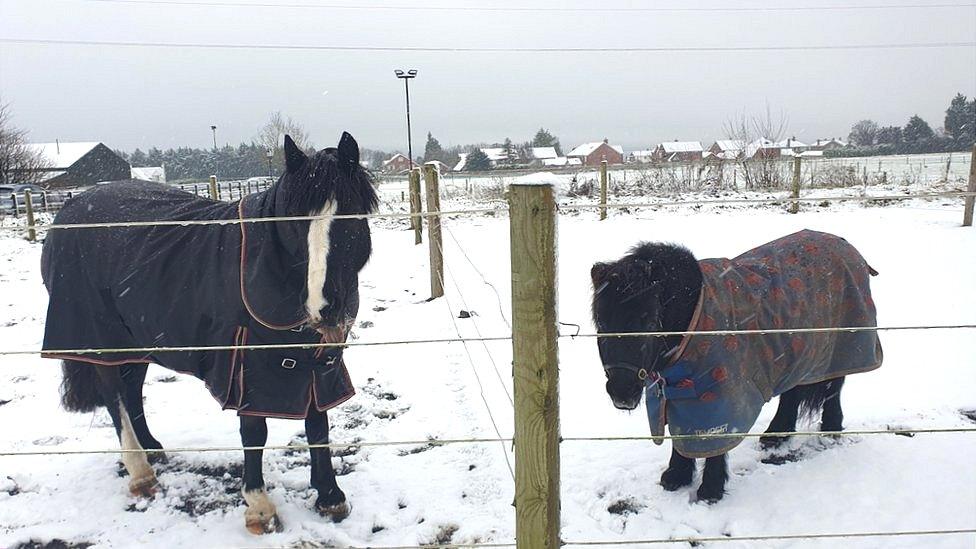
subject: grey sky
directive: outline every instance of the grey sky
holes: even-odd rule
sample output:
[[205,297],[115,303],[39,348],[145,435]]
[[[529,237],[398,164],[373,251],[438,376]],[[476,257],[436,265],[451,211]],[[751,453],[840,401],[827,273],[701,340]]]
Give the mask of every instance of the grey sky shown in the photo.
[[[417,68],[421,74],[410,84],[415,150],[422,150],[427,130],[444,144],[529,139],[540,125],[552,129],[566,147],[606,137],[628,149],[649,147],[662,140],[723,138],[722,123],[740,111],[757,112],[768,106],[788,113],[791,133],[802,139],[844,135],[859,117],[902,126],[914,112],[940,128],[948,101],[955,92],[976,95],[976,48],[684,53],[494,53],[224,50],[0,43],[0,96],[12,105],[16,123],[30,130],[32,139],[102,141],[114,148],[204,146],[210,143],[210,124],[217,124],[219,144],[251,140],[270,112],[278,109],[305,125],[317,147],[330,145],[347,129],[367,148],[404,148],[403,85],[393,77],[393,68]],[[512,12],[148,5],[77,0],[0,0],[0,37],[106,41],[289,44],[363,46],[566,47],[769,46],[955,42],[976,40],[975,7],[813,11],[681,12]],[[368,5],[593,7],[600,2],[514,2],[418,0],[328,0],[330,4]],[[885,0],[794,2],[618,2],[607,6],[694,7],[898,3]],[[327,0],[262,0],[286,4],[324,4]]]

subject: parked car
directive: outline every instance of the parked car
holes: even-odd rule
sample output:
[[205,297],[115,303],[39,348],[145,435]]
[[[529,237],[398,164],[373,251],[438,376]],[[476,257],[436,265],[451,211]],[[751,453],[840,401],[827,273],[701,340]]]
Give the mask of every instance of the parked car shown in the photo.
[[8,215],[21,213],[25,211],[24,193],[29,190],[35,211],[54,210],[60,209],[64,202],[70,195],[61,191],[48,191],[36,185],[30,184],[14,184],[12,185],[0,185],[0,214]]

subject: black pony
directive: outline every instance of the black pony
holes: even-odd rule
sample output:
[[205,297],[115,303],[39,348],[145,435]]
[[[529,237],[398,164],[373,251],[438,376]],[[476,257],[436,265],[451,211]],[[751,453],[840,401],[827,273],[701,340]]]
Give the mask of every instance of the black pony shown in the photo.
[[[750,431],[764,403],[780,395],[778,409],[766,433],[795,432],[798,414],[821,412],[821,431],[842,431],[841,389],[846,375],[880,367],[882,354],[876,330],[852,332],[815,332],[735,335],[609,336],[598,339],[599,352],[607,377],[606,390],[617,409],[635,410],[644,395],[652,434],[663,435],[666,423],[674,439],[670,464],[661,477],[661,485],[670,492],[691,483],[697,458],[707,458],[697,498],[711,503],[722,498],[728,474],[725,454],[744,439],[734,434]],[[616,262],[595,264],[592,269],[594,321],[599,333],[670,332],[876,326],[876,313],[869,286],[869,275],[876,275],[853,246],[840,237],[812,231],[802,231],[770,242],[732,259],[696,260],[689,250],[673,244],[642,243]],[[783,437],[767,436],[759,440],[765,448],[783,443]]]
[[[286,171],[272,187],[231,204],[200,198],[163,185],[133,180],[98,186],[69,201],[55,218],[55,224],[86,224],[112,222],[150,222],[143,226],[81,228],[50,231],[42,252],[42,275],[50,296],[44,343],[45,357],[63,359],[62,404],[71,411],[90,411],[100,406],[107,407],[124,450],[161,449],[160,443],[150,434],[143,409],[142,387],[149,362],[199,377],[224,409],[238,410],[244,447],[264,446],[267,439],[266,417],[304,419],[309,444],[328,443],[329,426],[326,411],[354,394],[339,348],[153,351],[145,348],[231,346],[287,343],[303,345],[344,342],[359,309],[358,274],[371,255],[370,230],[365,218],[334,218],[329,215],[366,214],[376,210],[377,200],[371,176],[360,166],[358,144],[345,132],[336,148],[327,148],[308,158],[287,135],[284,142]],[[248,506],[245,525],[255,534],[281,529],[281,524],[265,492],[261,469],[262,451],[245,451],[243,494]],[[329,449],[312,449],[311,454],[311,485],[319,491],[315,509],[334,520],[342,520],[351,510],[336,480]],[[124,452],[122,456],[133,495],[152,496],[158,483],[144,452]],[[246,219],[311,215],[324,217],[313,220],[242,222]],[[174,222],[225,219],[227,224],[193,225],[151,225],[156,221]],[[97,348],[123,349],[112,353],[85,352]]]

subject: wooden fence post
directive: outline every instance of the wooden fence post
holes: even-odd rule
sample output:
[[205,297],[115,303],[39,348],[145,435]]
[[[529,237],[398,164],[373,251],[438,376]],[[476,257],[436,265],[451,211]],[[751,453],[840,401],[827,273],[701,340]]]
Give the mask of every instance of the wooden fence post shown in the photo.
[[[421,173],[420,168],[415,168],[409,172],[409,188],[410,210],[411,214],[417,214],[422,213],[421,192],[421,187],[420,183]],[[419,216],[414,216],[410,218],[410,225],[414,232],[415,238],[415,245],[422,244],[422,232],[423,218]]]
[[11,193],[12,209],[14,218],[19,218],[19,207],[17,195],[16,193]]
[[[793,175],[791,193],[791,198],[798,199],[800,195],[801,177],[801,156],[794,156]],[[788,210],[789,214],[797,214],[799,210],[799,200],[795,200],[790,203]]]
[[556,223],[554,190],[549,184],[512,184],[509,193],[512,283],[513,365],[515,411],[514,433],[515,473],[516,539],[518,549],[557,549],[560,545],[560,490],[558,372],[558,339],[556,312],[556,254],[555,245]]
[[606,159],[601,161],[600,168],[600,207],[599,211],[600,215],[599,219],[604,221],[607,217],[607,199],[608,177],[608,163]]
[[[972,196],[965,197],[963,226],[973,226],[974,206],[976,204],[976,197]],[[974,145],[970,163],[969,179],[968,183],[967,192],[972,193],[976,193],[976,145]]]
[[[444,273],[442,239],[440,213],[428,216],[428,232],[430,255],[431,298],[437,298],[444,295],[443,285],[444,281]],[[426,206],[428,214],[440,211],[439,186],[439,174],[437,166],[433,164],[425,164],[424,169],[424,176],[426,191]]]
[[217,183],[217,179],[215,175],[211,175],[209,181],[209,188],[210,198],[214,200],[219,200],[219,197]]
[[27,240],[33,243],[36,239],[36,232],[34,228],[35,224],[34,212],[33,208],[31,191],[29,189],[24,191],[24,196],[27,220],[28,234]]

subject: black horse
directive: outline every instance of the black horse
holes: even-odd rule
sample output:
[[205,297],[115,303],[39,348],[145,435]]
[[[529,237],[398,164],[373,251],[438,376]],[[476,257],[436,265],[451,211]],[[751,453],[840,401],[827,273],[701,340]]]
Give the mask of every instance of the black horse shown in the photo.
[[[876,330],[851,332],[816,332],[739,335],[606,336],[598,339],[599,352],[607,377],[606,390],[617,409],[635,410],[644,395],[652,434],[663,435],[666,423],[672,435],[684,435],[674,440],[670,464],[661,477],[661,486],[670,491],[691,484],[697,458],[707,458],[697,498],[711,503],[722,498],[728,476],[725,454],[744,439],[733,434],[750,431],[764,403],[779,395],[778,409],[766,433],[795,432],[798,415],[821,412],[821,431],[841,431],[843,417],[840,394],[846,375],[878,368],[883,358]],[[592,269],[594,321],[600,334],[876,326],[876,313],[869,286],[869,275],[877,275],[855,248],[838,236],[803,230],[761,246],[732,259],[696,259],[688,249],[672,244],[643,243],[615,263],[596,263]],[[785,437],[765,436],[759,440],[763,447],[779,446]],[[718,436],[696,438],[704,433]]]
[[[286,171],[270,189],[227,203],[200,198],[163,185],[133,180],[98,186],[69,201],[54,219],[56,224],[214,220],[227,220],[226,225],[157,225],[51,230],[43,246],[41,272],[50,297],[44,343],[45,357],[63,359],[62,404],[71,411],[89,411],[106,406],[124,450],[162,449],[150,432],[143,411],[142,387],[149,362],[201,378],[222,407],[238,410],[242,443],[246,447],[264,446],[267,439],[266,417],[304,419],[309,444],[328,443],[329,427],[326,411],[354,394],[339,347],[162,351],[145,348],[229,346],[289,343],[299,345],[343,343],[359,309],[358,275],[371,255],[370,231],[366,218],[332,218],[344,214],[373,213],[378,201],[370,174],[360,166],[358,144],[345,132],[336,148],[327,148],[308,158],[287,135],[284,142]],[[261,450],[245,451],[243,494],[247,504],[246,527],[255,534],[281,529],[281,523],[264,489]],[[350,509],[334,475],[329,448],[311,449],[311,485],[319,491],[315,509],[336,522],[346,517]],[[122,459],[130,478],[129,489],[134,495],[153,496],[158,482],[144,452],[123,452]],[[242,222],[250,218],[310,216],[320,219],[265,222]],[[113,353],[85,353],[85,349],[124,349]]]

